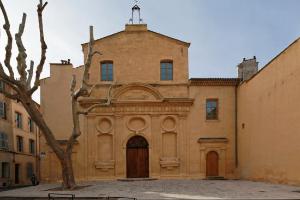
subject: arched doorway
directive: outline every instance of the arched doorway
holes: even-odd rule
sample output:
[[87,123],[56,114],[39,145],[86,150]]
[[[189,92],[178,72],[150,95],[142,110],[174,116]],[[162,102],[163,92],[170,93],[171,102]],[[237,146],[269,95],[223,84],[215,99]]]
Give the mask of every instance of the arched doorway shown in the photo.
[[207,153],[206,160],[206,176],[209,177],[215,176],[219,176],[219,162],[218,164],[219,157],[218,153],[214,151],[211,151]]
[[127,178],[144,178],[149,177],[149,155],[148,146],[149,146],[147,141],[144,137],[140,136],[135,136],[131,138],[130,138],[127,143],[126,156],[127,174]]

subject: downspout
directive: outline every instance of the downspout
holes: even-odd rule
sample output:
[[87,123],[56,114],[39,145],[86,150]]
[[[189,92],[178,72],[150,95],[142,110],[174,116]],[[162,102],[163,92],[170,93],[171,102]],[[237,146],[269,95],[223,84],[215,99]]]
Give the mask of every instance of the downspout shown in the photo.
[[235,87],[235,166],[237,169],[238,165],[238,121],[237,123],[238,115],[237,117],[238,109],[238,104],[237,91],[238,83]]

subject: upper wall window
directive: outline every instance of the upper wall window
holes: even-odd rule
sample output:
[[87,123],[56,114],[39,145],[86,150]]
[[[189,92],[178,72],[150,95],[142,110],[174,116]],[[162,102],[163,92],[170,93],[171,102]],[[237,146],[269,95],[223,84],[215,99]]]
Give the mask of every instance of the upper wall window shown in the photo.
[[0,132],[0,149],[8,149],[8,138],[7,134]]
[[28,123],[29,131],[33,133],[34,131],[34,124],[32,119],[30,118],[28,118]]
[[7,119],[6,112],[6,103],[4,102],[0,102],[0,118],[5,119]]
[[217,120],[218,118],[218,99],[207,99],[206,102],[206,119],[209,120]]
[[5,82],[4,84],[3,80],[0,80],[0,91],[5,91]]
[[16,127],[22,129],[23,126],[22,121],[22,114],[18,112],[15,112],[15,119]]
[[105,61],[107,62],[101,62],[101,81],[113,81],[113,62],[109,61]]
[[162,80],[173,80],[173,61],[161,61],[160,66],[161,81]]

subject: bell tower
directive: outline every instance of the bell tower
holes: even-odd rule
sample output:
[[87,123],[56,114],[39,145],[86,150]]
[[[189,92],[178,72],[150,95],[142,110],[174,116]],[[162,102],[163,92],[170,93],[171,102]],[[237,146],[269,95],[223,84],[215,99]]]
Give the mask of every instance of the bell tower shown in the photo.
[[141,17],[141,12],[140,12],[141,10],[139,6],[138,5],[138,0],[135,0],[135,4],[132,8],[131,18],[129,20],[129,24],[143,24],[143,21]]

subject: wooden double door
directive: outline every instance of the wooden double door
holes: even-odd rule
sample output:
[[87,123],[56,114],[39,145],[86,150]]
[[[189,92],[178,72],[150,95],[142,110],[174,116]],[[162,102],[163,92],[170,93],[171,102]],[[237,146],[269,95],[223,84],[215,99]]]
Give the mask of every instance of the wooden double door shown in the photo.
[[144,137],[140,136],[134,136],[127,142],[126,159],[127,174],[127,178],[145,178],[149,177],[149,156],[148,143]]

